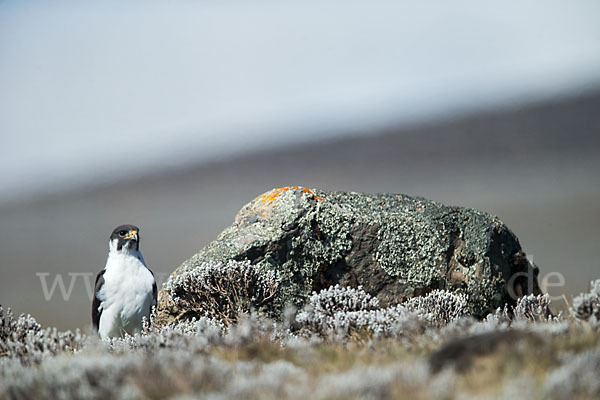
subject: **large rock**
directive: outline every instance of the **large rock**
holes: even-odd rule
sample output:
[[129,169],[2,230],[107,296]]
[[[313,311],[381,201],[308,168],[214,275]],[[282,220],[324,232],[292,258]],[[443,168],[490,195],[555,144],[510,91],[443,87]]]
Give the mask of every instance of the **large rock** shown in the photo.
[[[425,294],[434,289],[444,289],[466,293],[469,298],[469,312],[478,318],[505,304],[513,304],[517,296],[540,293],[537,282],[537,268],[528,262],[515,235],[497,218],[477,210],[443,205],[423,198],[396,194],[369,194],[320,191],[297,187],[275,189],[259,196],[241,209],[230,227],[226,229],[211,243],[177,269],[169,278],[168,287],[184,274],[203,270],[207,263],[226,263],[231,260],[248,260],[260,270],[276,277],[278,282],[276,294],[255,306],[276,319],[288,302],[301,307],[312,292],[337,284],[355,287],[361,285],[365,291],[379,299],[382,306],[396,304],[408,298]],[[183,301],[174,297],[173,290],[162,289],[159,298],[159,320],[164,323],[202,314],[201,296],[194,296]]]

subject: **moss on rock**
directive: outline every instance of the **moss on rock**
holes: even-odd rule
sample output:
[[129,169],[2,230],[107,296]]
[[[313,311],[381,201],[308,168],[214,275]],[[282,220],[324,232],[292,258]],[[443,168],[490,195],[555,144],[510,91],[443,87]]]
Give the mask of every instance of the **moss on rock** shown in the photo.
[[[256,198],[240,210],[231,226],[226,229],[211,243],[187,261],[172,274],[170,282],[185,271],[204,268],[207,263],[226,263],[230,260],[248,261],[260,268],[274,273],[278,282],[278,292],[269,303],[260,305],[259,310],[277,318],[287,303],[302,307],[311,293],[337,284],[353,287],[361,285],[366,292],[378,298],[382,305],[392,305],[436,289],[446,289],[466,294],[469,299],[469,312],[477,318],[504,304],[514,304],[516,297],[531,293],[538,294],[537,269],[527,261],[516,237],[499,219],[474,209],[448,206],[421,198],[395,194],[369,194],[312,190],[300,187],[277,188]],[[180,309],[163,289],[159,302],[159,320],[167,322],[190,317],[189,310]]]

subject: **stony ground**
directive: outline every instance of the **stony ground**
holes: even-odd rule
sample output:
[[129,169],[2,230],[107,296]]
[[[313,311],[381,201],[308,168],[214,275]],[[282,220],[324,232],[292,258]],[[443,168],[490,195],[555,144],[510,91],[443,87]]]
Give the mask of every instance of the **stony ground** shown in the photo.
[[479,322],[465,315],[465,297],[440,290],[410,303],[384,308],[362,290],[333,287],[313,295],[304,310],[287,309],[283,321],[275,322],[256,314],[239,314],[234,318],[207,318],[161,327],[149,325],[143,335],[101,342],[92,335],[44,329],[31,317],[14,315],[0,308],[0,399],[51,398],[129,398],[133,399],[190,398],[320,399],[467,398],[595,399],[600,397],[600,281],[595,281],[590,292],[576,297],[569,315],[550,315],[548,296],[531,296],[521,299],[514,308],[498,310]]

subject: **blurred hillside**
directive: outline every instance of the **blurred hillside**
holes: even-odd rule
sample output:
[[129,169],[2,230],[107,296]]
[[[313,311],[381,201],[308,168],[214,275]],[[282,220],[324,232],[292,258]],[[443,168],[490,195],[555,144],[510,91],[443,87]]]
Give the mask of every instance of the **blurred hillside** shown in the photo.
[[[135,180],[87,190],[75,190],[29,201],[0,205],[0,304],[20,312],[31,312],[42,324],[67,328],[89,326],[90,303],[83,278],[76,278],[69,301],[65,301],[57,288],[50,301],[45,301],[40,278],[36,273],[48,273],[48,286],[57,274],[62,274],[68,289],[71,273],[87,273],[94,276],[104,265],[109,232],[120,223],[134,223],[141,227],[141,248],[147,263],[161,281],[183,261],[205,245],[230,223],[238,210],[255,196],[276,186],[298,185],[334,190],[403,193],[422,196],[445,203],[478,208],[499,216],[519,237],[525,250],[541,268],[541,277],[553,271],[564,275],[567,285],[550,289],[550,294],[570,296],[587,289],[590,279],[600,277],[600,259],[595,251],[599,240],[600,210],[600,91],[558,101],[450,119],[433,124],[398,127],[372,132],[367,127],[336,140],[308,141],[301,145],[251,153],[154,175]],[[123,163],[124,169],[138,157],[145,157],[142,153]],[[257,143],[267,149],[271,143]]]

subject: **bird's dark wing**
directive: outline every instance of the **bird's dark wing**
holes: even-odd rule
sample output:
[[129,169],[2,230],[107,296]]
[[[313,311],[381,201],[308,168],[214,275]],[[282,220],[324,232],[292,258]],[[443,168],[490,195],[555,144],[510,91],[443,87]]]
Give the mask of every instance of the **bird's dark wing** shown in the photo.
[[[153,286],[153,306],[156,307],[157,305],[157,288],[156,279],[154,279]],[[154,273],[149,269],[148,269],[151,273],[153,277],[154,278],[155,278]],[[152,309],[151,312],[152,314]]]
[[153,286],[153,306],[155,306],[156,308],[157,302],[157,286],[156,281],[154,281]]
[[92,321],[94,329],[98,332],[100,319],[102,312],[100,308],[100,299],[96,296],[104,284],[105,281],[103,276],[105,272],[104,268],[96,277],[94,294],[92,306]]

